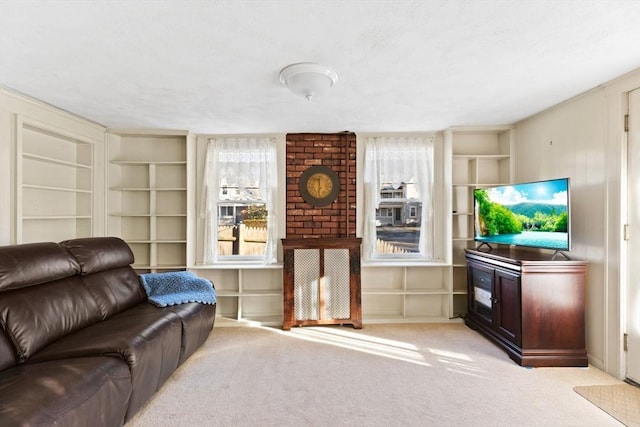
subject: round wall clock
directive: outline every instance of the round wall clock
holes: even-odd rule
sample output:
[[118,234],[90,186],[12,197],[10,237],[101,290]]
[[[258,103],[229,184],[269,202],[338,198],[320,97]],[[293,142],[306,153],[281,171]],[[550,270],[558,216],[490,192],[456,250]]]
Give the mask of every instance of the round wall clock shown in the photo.
[[311,166],[302,173],[299,183],[299,189],[302,196],[305,201],[310,204],[317,207],[325,206],[334,202],[340,190],[340,184],[338,174],[330,168],[326,166]]

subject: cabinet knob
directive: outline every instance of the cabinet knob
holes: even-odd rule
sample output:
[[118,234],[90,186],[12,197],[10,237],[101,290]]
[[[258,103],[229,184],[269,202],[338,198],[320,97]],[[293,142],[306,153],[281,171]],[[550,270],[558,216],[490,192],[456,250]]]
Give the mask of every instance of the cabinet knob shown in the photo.
[[498,304],[499,300],[497,298],[493,298],[492,301],[494,304]]

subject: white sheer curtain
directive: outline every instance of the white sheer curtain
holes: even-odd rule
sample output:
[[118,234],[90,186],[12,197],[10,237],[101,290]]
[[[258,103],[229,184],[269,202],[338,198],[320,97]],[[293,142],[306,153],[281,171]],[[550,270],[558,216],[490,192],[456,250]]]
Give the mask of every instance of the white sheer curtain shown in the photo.
[[363,252],[365,260],[375,258],[376,254],[376,212],[381,200],[381,193],[382,183],[392,183],[398,187],[403,183],[413,182],[419,198],[422,202],[421,227],[419,243],[419,255],[425,259],[433,259],[434,246],[433,237],[433,182],[434,178],[433,165],[433,139],[429,137],[417,137],[394,136],[390,137],[367,137],[364,160],[364,209]]
[[[204,263],[210,263],[218,261],[217,247],[218,217],[218,204],[221,199],[223,185],[236,189],[246,197],[255,197],[253,201],[265,203],[267,210],[267,240],[264,258],[264,263],[271,263],[276,261],[277,253],[277,159],[276,139],[272,138],[229,138],[225,139],[211,139],[208,143],[203,179],[201,206],[201,216],[205,221]],[[247,189],[258,189],[253,192]]]

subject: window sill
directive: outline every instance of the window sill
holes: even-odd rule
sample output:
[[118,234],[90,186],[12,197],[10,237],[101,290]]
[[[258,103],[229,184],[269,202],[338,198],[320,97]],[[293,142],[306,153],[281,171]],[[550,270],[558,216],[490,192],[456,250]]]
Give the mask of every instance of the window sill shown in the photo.
[[189,267],[190,270],[203,270],[226,269],[281,269],[283,264],[279,262],[277,263],[266,264],[258,262],[219,262],[215,264],[196,264]]
[[446,262],[440,261],[411,260],[405,259],[401,260],[399,259],[390,259],[386,260],[382,260],[364,261],[361,264],[362,267],[447,267],[452,265]]

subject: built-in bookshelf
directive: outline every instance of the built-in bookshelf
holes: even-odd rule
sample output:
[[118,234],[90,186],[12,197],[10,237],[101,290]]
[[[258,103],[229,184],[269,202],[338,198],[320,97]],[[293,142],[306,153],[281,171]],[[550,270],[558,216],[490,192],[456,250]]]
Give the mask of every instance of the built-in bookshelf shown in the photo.
[[16,198],[17,202],[16,229],[17,241],[21,243],[48,241],[59,241],[74,238],[93,236],[93,209],[94,193],[93,189],[94,149],[94,142],[42,123],[19,118],[17,122],[17,153],[16,176],[18,181]]
[[381,264],[364,264],[362,270],[362,308],[363,323],[371,323],[436,322],[448,321],[451,316],[449,309],[451,293],[450,287],[449,268],[448,264],[397,265]]
[[474,247],[474,211],[473,190],[477,187],[512,183],[513,171],[513,161],[514,133],[513,126],[503,126],[454,127],[445,131],[445,141],[451,154],[451,248],[452,252],[451,283],[451,310],[452,318],[466,314],[467,298],[467,275],[464,249]]
[[201,277],[211,280],[215,286],[217,298],[216,325],[231,325],[250,324],[280,327],[283,321],[282,264],[265,265],[255,264],[240,265],[219,263],[214,266],[194,266],[189,269]]
[[110,235],[118,236],[125,240],[132,249],[135,259],[134,268],[140,272],[156,272],[186,269],[187,263],[188,181],[187,153],[190,138],[188,132],[176,131],[155,132],[141,131],[112,131],[108,136],[108,213],[107,230]]

